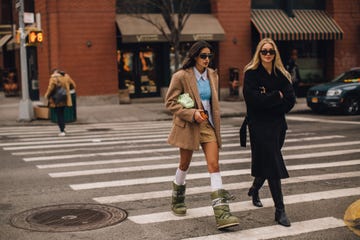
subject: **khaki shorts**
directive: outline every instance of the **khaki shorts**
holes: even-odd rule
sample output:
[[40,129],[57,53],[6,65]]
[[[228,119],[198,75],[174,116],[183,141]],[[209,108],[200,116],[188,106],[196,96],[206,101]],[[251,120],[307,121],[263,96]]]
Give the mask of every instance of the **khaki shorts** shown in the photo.
[[208,121],[205,121],[200,124],[200,143],[217,142],[217,140],[214,129]]

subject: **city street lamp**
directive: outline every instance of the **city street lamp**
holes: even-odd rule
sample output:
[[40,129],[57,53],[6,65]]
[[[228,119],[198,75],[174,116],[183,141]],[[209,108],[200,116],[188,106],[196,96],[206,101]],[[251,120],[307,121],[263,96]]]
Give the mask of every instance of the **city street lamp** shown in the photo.
[[20,60],[21,76],[21,80],[22,98],[19,104],[19,121],[31,121],[34,115],[32,103],[29,98],[28,75],[27,65],[26,52],[26,40],[25,42],[26,36],[24,30],[24,0],[16,0],[16,7],[19,13],[19,21],[20,43]]

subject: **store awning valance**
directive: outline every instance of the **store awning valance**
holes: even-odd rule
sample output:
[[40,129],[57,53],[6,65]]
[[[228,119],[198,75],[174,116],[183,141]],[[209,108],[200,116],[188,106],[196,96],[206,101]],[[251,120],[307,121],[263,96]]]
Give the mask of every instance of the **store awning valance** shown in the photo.
[[8,35],[1,36],[0,39],[0,48],[2,48],[12,37],[12,35],[10,34],[6,34]]
[[216,41],[220,41],[225,39],[225,32],[217,18],[210,14],[191,14],[188,20],[185,25],[180,37],[181,41],[196,41],[201,40]]
[[[121,14],[116,14],[116,22],[120,32],[121,32],[122,41],[123,43],[146,42],[166,42],[167,40],[160,30],[152,24],[142,19],[135,15]],[[199,40],[218,41],[223,40],[225,36],[224,30],[217,19],[212,14],[191,14],[185,25],[180,37],[180,41],[195,41]],[[145,17],[149,17],[158,25],[163,27],[165,34],[169,35],[170,32],[161,14],[146,14]]]
[[253,9],[251,13],[251,21],[260,34],[261,38],[269,37],[275,40],[338,40],[343,38],[343,31],[340,27],[325,11],[319,10],[293,10],[294,17],[290,17],[283,11],[279,9]]

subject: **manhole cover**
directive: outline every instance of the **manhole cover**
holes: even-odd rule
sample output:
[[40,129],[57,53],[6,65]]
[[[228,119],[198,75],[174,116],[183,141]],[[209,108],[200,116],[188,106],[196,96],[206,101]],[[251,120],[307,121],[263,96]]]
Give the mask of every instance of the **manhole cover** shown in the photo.
[[67,232],[91,230],[110,226],[119,223],[127,218],[127,213],[125,210],[111,206],[96,204],[65,204],[63,205],[56,205],[37,208],[22,212],[12,217],[10,221],[13,226],[19,228],[37,231],[48,232]]

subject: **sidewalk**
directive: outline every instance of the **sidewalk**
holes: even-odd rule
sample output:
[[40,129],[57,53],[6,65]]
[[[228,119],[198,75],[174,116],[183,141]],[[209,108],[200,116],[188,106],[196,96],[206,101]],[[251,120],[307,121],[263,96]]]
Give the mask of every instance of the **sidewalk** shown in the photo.
[[[149,103],[145,98],[143,102],[139,101],[129,104],[118,104],[113,101],[110,103],[102,102],[96,105],[93,104],[93,97],[91,101],[87,101],[85,97],[81,97],[81,101],[77,102],[77,121],[71,124],[103,123],[106,122],[126,122],[151,121],[170,120],[172,117],[170,113],[165,109],[165,105],[161,100]],[[19,112],[19,107],[20,97],[5,97],[1,91],[0,93],[0,126],[42,125],[55,124],[48,120],[38,120],[36,119],[30,122],[18,122]],[[246,110],[244,101],[221,101],[220,104],[222,118],[229,117],[244,116]],[[290,113],[295,113],[309,111],[309,108],[307,107],[305,98],[298,98],[297,103]]]

